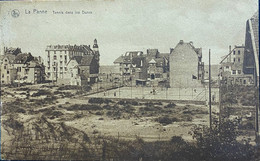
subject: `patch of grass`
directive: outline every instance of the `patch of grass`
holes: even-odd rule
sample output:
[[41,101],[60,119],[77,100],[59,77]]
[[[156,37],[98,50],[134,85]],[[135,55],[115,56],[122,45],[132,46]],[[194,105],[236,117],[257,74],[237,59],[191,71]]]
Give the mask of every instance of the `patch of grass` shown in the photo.
[[78,110],[102,110],[102,107],[98,106],[99,105],[87,104],[76,104],[72,105],[68,107],[67,106],[67,110],[71,111]]

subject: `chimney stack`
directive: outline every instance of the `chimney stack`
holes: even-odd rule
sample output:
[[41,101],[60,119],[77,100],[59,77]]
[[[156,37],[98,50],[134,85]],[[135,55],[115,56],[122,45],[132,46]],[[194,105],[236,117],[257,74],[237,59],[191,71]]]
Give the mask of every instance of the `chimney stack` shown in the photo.
[[229,45],[229,54],[231,51],[231,45]]

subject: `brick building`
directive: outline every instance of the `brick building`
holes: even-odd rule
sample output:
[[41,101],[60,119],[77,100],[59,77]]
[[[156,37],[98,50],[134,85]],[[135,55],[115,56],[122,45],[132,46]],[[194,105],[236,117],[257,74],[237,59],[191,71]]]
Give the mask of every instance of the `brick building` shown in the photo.
[[176,46],[173,50],[172,48],[169,58],[170,68],[170,74],[169,72],[170,78],[170,87],[180,87],[184,88],[189,87],[202,87],[202,81],[204,78],[204,64],[202,61],[202,48],[196,48],[194,47],[192,42],[186,43],[182,41],[184,40],[180,40],[180,41]]
[[153,86],[157,86],[161,83],[164,85],[166,85],[168,81],[169,73],[169,53],[161,53],[157,50],[159,49],[147,49],[146,61],[147,75],[147,82]]

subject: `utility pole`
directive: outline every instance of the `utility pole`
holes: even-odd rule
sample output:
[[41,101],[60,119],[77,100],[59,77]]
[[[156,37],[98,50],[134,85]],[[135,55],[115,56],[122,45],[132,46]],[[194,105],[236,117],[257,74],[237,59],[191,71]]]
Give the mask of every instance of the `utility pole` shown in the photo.
[[212,129],[212,118],[211,103],[211,53],[209,48],[209,119],[210,129]]
[[219,72],[218,80],[219,82],[219,128],[221,126],[222,118],[222,94],[221,89],[222,91],[222,86],[220,76],[221,73]]

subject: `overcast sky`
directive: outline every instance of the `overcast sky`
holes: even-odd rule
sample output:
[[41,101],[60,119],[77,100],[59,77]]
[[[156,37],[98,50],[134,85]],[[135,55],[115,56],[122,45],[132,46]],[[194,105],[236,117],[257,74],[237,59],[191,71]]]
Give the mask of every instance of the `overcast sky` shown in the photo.
[[[202,47],[203,51],[203,60],[207,65],[208,61],[208,50],[211,49],[212,57],[212,63],[216,64],[220,62],[222,56],[228,54],[228,45],[239,45],[244,44],[245,34],[246,20],[252,17],[258,8],[258,0],[159,0],[119,0],[107,1],[63,2],[1,2],[1,34],[0,38],[2,52],[4,46],[11,47],[20,47],[23,52],[30,52],[36,56],[41,56],[46,59],[45,49],[47,45],[63,44],[80,45],[80,44],[93,45],[93,40],[97,38],[101,56],[101,64],[111,65],[115,59],[127,51],[145,51],[149,48],[157,48],[160,52],[165,53],[169,52],[170,48],[174,48],[180,39],[186,42],[193,41],[194,47]],[[70,15],[66,14],[53,14],[53,11],[79,11],[82,13],[82,10],[86,12],[91,10],[92,14],[75,14]],[[47,10],[47,14],[25,14],[25,10],[30,11],[34,9],[41,10]],[[16,8],[20,13],[19,17],[15,18],[11,16],[11,11]]]

